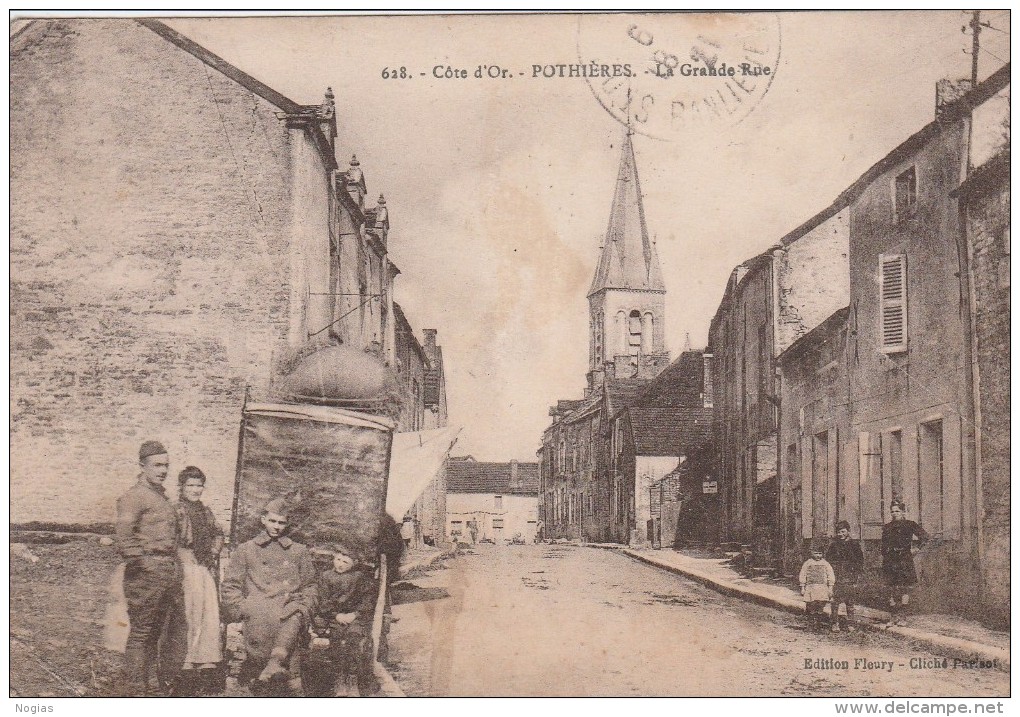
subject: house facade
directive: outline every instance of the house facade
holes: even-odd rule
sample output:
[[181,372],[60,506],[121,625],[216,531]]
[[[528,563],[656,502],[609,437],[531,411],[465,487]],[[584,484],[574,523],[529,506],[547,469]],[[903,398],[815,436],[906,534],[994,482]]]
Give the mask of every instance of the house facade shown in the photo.
[[[438,331],[434,329],[424,329],[423,333],[425,342],[423,346],[428,363],[424,379],[424,431],[446,427],[448,423],[448,410],[446,388],[446,374],[443,359],[442,347],[438,342]],[[427,486],[415,505],[414,510],[421,529],[422,539],[426,544],[437,544],[446,538],[447,486],[447,461],[443,465],[435,477]]]
[[528,543],[533,543],[538,530],[539,476],[538,464],[513,461],[506,463],[479,462],[469,458],[450,458],[447,470],[447,535],[452,542],[476,543],[484,540],[501,544],[519,534]]
[[[847,520],[862,540],[870,579],[878,583],[882,526],[890,520],[889,505],[895,499],[906,502],[908,517],[920,523],[933,539],[916,559],[920,584],[917,597],[922,609],[1007,619],[1001,609],[1009,574],[1005,537],[1008,532],[1008,361],[1008,188],[1002,151],[974,170],[970,163],[979,155],[977,109],[1009,90],[1008,65],[970,92],[939,106],[939,115],[865,173],[836,200],[849,211],[849,295],[845,306],[780,353],[780,468],[784,567],[789,573],[802,558],[807,541],[832,536],[836,521]],[[988,400],[994,428],[980,416],[983,398]]]
[[787,235],[772,248],[737,267],[730,276],[721,304],[710,325],[708,350],[713,358],[715,472],[718,476],[721,499],[721,540],[751,545],[758,565],[762,567],[776,566],[781,560],[780,504],[778,430],[780,391],[777,357],[794,342],[847,303],[849,292],[848,250],[849,212],[842,198]]
[[[392,281],[397,272],[387,258],[388,213],[384,205],[365,207],[366,181],[359,165],[340,169],[336,108],[330,90],[318,104],[297,104],[155,19],[33,20],[11,38],[11,181],[32,191],[16,192],[11,205],[12,520],[83,522],[113,519],[115,498],[135,480],[139,443],[158,438],[169,447],[172,472],[193,463],[209,475],[208,502],[225,520],[229,515],[241,411],[246,398],[265,400],[286,368],[321,346],[343,343],[359,354],[368,351],[380,365],[393,362]],[[165,122],[169,114],[188,121]]]
[[[713,423],[711,387],[706,384],[706,358],[702,351],[687,351],[640,390],[640,394],[610,416],[611,454],[610,472],[613,520],[611,534],[621,541],[637,546],[674,544],[676,531],[663,537],[660,523],[661,482],[668,476],[690,478],[690,468],[679,470],[694,454],[710,451]],[[709,479],[707,475],[699,469],[699,480]],[[686,479],[684,488],[691,488]],[[677,498],[675,491],[669,498]]]
[[[973,403],[978,511],[979,519],[977,545],[981,574],[981,611],[1001,626],[1010,624],[1010,425],[1010,206],[1009,89],[1007,85],[974,109],[972,137],[976,146],[970,152],[973,171],[953,194],[959,201],[967,270],[966,275],[969,300],[968,333],[971,396]],[[988,138],[984,152],[977,141],[983,136]]]
[[[845,307],[797,340],[778,357],[781,380],[779,445],[781,450],[780,471],[780,516],[783,571],[788,574],[798,572],[812,537],[832,536],[836,520],[848,519],[847,498],[859,489],[844,447],[850,435],[850,405],[847,363],[847,340],[849,307]],[[859,524],[854,522],[854,535],[858,534]]]

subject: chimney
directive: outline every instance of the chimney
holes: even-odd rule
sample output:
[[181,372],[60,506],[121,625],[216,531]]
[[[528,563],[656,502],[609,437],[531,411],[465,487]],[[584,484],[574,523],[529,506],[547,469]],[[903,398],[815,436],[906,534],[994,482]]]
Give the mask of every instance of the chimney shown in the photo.
[[520,487],[519,476],[519,465],[517,459],[512,459],[510,462],[510,486],[512,490]]
[[951,80],[946,77],[937,81],[936,86],[935,118],[939,117],[945,108],[962,97],[972,89],[970,79]]
[[435,354],[437,346],[437,329],[423,329],[423,334],[425,342],[425,349],[426,355],[432,358]]

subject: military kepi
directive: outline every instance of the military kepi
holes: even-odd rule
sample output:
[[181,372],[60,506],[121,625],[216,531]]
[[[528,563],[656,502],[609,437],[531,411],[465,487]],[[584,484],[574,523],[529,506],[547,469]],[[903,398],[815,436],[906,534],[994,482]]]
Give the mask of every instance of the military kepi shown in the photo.
[[143,460],[150,456],[168,454],[166,447],[161,442],[153,440],[147,440],[141,444],[139,451],[139,461]]

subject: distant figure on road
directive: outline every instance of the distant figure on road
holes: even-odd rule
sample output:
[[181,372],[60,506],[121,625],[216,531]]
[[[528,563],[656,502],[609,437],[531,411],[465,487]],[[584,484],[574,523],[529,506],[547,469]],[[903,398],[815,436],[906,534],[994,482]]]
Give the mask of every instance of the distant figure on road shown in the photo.
[[119,550],[126,561],[123,584],[129,619],[129,631],[126,645],[121,691],[126,696],[141,696],[162,693],[168,685],[159,683],[173,679],[174,665],[160,664],[158,651],[171,615],[182,608],[182,576],[177,554],[178,528],[175,510],[167,498],[163,483],[169,471],[168,452],[161,442],[149,440],[142,443],[139,452],[140,473],[137,481],[117,502],[116,534]]
[[813,628],[820,631],[824,626],[824,606],[832,599],[832,589],[836,581],[835,575],[832,567],[824,558],[823,549],[820,544],[812,544],[811,555],[802,566],[799,577],[801,593],[806,603],[806,613]]
[[307,547],[290,539],[285,533],[289,525],[289,508],[282,499],[274,499],[265,506],[261,519],[264,530],[254,538],[240,545],[233,554],[222,587],[223,608],[231,621],[242,621],[247,654],[238,679],[243,683],[250,683],[254,677],[259,684],[256,689],[266,688],[270,683],[286,682],[298,677],[297,665],[291,665],[291,658],[303,638],[307,637],[307,627],[316,603],[316,575],[311,553]]
[[413,518],[406,516],[405,517],[400,529],[400,534],[406,548],[412,547],[412,543],[415,536],[415,528]]
[[[833,590],[831,606],[831,630],[837,633],[842,627],[849,632],[853,632],[856,628],[854,620],[855,604],[858,600],[858,586],[863,573],[863,553],[859,543],[851,538],[850,522],[843,520],[836,524],[836,539],[831,542],[825,554],[825,559],[832,566],[836,580]],[[839,606],[844,605],[845,617],[839,615]]]
[[[903,615],[910,607],[910,592],[918,582],[913,557],[915,552],[928,541],[928,535],[919,524],[906,518],[906,506],[903,501],[896,499],[890,505],[891,520],[883,526],[882,541],[883,575],[889,590],[890,625],[904,625]],[[915,546],[914,541],[916,537],[919,545]]]

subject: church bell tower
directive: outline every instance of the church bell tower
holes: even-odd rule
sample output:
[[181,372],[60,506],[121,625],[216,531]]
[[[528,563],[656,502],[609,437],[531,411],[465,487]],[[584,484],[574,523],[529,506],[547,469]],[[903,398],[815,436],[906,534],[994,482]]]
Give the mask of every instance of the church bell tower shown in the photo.
[[601,385],[607,375],[618,378],[652,378],[668,364],[669,358],[664,339],[665,289],[655,245],[649,239],[630,130],[624,138],[618,175],[607,228],[598,265],[588,295],[590,319],[588,389]]

